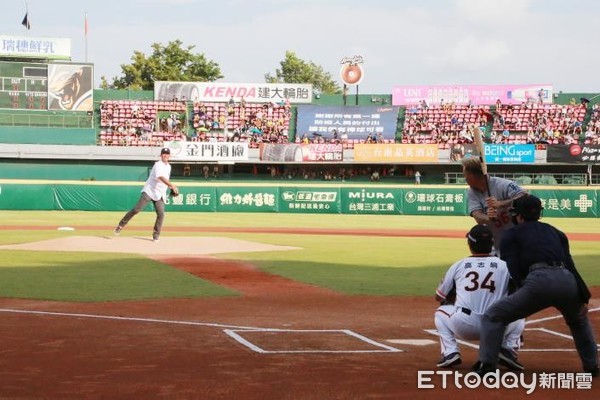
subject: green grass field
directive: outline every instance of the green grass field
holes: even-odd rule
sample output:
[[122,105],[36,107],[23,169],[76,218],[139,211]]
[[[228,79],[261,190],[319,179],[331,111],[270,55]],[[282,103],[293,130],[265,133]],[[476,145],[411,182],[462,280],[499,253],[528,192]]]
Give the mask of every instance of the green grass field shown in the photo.
[[[449,229],[466,231],[474,224],[470,217],[434,217],[398,216],[194,213],[167,213],[163,235],[174,236],[220,236],[272,244],[295,246],[302,249],[292,251],[221,254],[220,258],[250,261],[266,272],[313,284],[351,295],[407,295],[432,296],[445,271],[452,263],[469,254],[465,239],[390,237],[331,235],[317,235],[209,232],[205,233],[181,232],[178,228],[200,227],[327,228],[375,230],[398,229],[440,230]],[[29,252],[0,249],[0,297],[28,298],[64,301],[111,301],[154,298],[221,296],[236,295],[232,291],[142,256],[106,253],[59,252]],[[27,242],[76,235],[104,236],[112,234],[111,229],[123,214],[112,212],[52,212],[1,211],[3,225],[24,226],[18,230],[0,230],[0,245]],[[571,241],[572,254],[582,275],[591,286],[600,286],[600,269],[597,265],[600,243]],[[600,233],[600,224],[594,219],[549,219],[543,219],[568,233]],[[144,212],[137,216],[123,233],[127,235],[147,235],[155,217],[152,212]],[[103,226],[102,230],[76,229],[84,226]],[[75,227],[75,231],[60,231],[55,228],[65,226]],[[46,226],[49,230],[34,230],[38,226]]]

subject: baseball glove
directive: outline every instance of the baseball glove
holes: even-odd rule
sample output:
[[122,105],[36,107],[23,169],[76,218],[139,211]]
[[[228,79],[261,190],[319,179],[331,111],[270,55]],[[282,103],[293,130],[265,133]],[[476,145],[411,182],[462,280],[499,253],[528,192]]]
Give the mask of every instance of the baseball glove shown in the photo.
[[171,197],[175,197],[179,196],[179,192],[178,191],[173,189],[169,189],[169,196]]
[[441,305],[454,305],[456,298],[456,291],[453,287],[447,295],[445,300],[441,302]]

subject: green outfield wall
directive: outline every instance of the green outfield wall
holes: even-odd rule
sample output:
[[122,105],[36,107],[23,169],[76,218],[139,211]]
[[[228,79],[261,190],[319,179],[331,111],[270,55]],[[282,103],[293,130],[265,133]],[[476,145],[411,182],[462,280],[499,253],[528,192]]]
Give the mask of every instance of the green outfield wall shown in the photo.
[[68,145],[95,145],[97,140],[97,133],[95,128],[65,128],[43,127],[4,126],[0,126],[0,143],[19,144],[59,144]]
[[[245,184],[222,184],[192,184],[180,185],[180,196],[168,199],[167,211],[196,212],[227,212],[365,214],[436,215],[467,215],[466,187],[436,185],[430,186],[398,185],[353,185]],[[96,211],[123,211],[132,207],[138,199],[143,185],[129,182],[94,182],[0,181],[0,210],[73,210]],[[597,218],[599,214],[598,189],[530,188],[530,192],[543,200],[544,215],[550,217],[580,217]]]
[[146,181],[151,167],[147,161],[117,161],[111,160],[101,161],[79,160],[64,160],[50,159],[33,161],[22,159],[5,159],[0,161],[0,179],[57,180],[55,179],[68,180],[116,181]]

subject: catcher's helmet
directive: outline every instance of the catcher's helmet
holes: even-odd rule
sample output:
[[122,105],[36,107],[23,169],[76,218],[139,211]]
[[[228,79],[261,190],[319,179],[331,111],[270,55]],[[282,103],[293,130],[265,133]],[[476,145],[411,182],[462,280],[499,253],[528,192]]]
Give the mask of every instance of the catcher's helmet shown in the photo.
[[466,234],[467,240],[468,238],[468,243],[473,252],[478,253],[484,253],[488,254],[491,252],[494,241],[493,236],[491,229],[488,225],[483,224],[479,224],[472,227],[470,231]]
[[543,209],[541,201],[538,197],[531,195],[526,195],[521,197],[514,200],[512,206],[509,211],[511,217],[515,217],[520,214],[523,218],[523,219],[528,221],[540,219]]

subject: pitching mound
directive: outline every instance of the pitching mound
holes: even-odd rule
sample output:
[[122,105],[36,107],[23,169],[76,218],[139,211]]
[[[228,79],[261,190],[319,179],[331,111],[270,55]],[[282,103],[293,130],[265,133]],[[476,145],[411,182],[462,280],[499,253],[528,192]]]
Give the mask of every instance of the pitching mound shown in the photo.
[[60,238],[35,242],[0,246],[1,250],[63,251],[97,252],[128,253],[147,255],[206,255],[223,253],[246,252],[277,251],[295,250],[300,248],[294,247],[273,245],[221,237],[163,237],[157,243],[146,237],[137,237],[123,236],[119,237],[103,236],[74,236],[72,237]]

